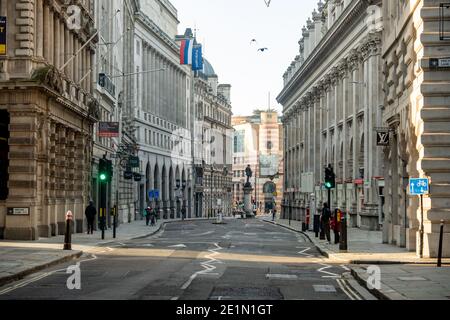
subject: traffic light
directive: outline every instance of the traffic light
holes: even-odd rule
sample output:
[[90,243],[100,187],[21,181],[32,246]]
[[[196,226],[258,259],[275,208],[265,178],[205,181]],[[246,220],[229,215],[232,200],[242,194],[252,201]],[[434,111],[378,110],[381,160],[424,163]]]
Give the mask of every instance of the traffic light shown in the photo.
[[113,161],[102,158],[99,162],[99,166],[98,175],[100,182],[111,182],[111,181],[113,174],[112,162]]
[[100,182],[107,182],[108,180],[108,167],[107,160],[105,159],[100,159],[99,164],[99,168],[98,175]]
[[329,165],[329,166],[325,168],[325,188],[329,190],[335,188],[335,174],[331,165]]

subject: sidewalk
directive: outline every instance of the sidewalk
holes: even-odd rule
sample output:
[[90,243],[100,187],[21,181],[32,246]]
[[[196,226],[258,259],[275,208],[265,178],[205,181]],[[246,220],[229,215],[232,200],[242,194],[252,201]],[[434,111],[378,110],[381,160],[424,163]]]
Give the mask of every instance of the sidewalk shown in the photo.
[[127,224],[121,224],[116,231],[116,239],[113,239],[113,230],[109,229],[105,231],[105,240],[101,240],[101,230],[94,231],[94,235],[82,234],[72,234],[72,251],[63,251],[64,237],[63,235],[50,238],[41,238],[36,241],[20,241],[0,240],[0,287],[10,282],[22,279],[26,276],[51,266],[78,258],[84,253],[92,253],[99,249],[98,247],[113,243],[148,237],[156,233],[162,228],[164,224],[181,220],[158,220],[155,227],[146,226],[145,221],[137,221]]
[[[390,245],[382,244],[382,232],[372,231],[366,231],[352,228],[348,230],[348,252],[344,253],[339,251],[339,245],[330,245],[325,241],[315,237],[313,232],[302,232],[310,239],[323,255],[340,264],[350,264],[351,273],[358,282],[375,296],[380,299],[395,300],[450,300],[450,259],[443,259],[443,268],[436,268],[436,259],[419,259],[415,252],[409,252],[405,249]],[[292,230],[301,232],[301,223],[297,221],[292,221],[289,227],[289,220],[282,220],[278,219],[273,223],[269,217],[261,217],[262,220],[288,228]],[[380,270],[381,283],[379,289],[371,287],[368,283],[372,283],[369,278],[374,273],[368,271],[369,267],[376,265]]]
[[[314,232],[309,231],[303,232],[314,244],[323,255],[331,259],[342,263],[353,264],[423,264],[436,265],[438,259],[420,259],[415,252],[410,252],[403,248],[382,243],[382,231],[368,231],[355,228],[350,228],[347,235],[348,245],[348,252],[340,252],[339,248],[339,244],[334,244],[334,235],[332,230],[331,235],[332,244],[328,244],[326,240],[321,240],[315,237]],[[289,220],[276,219],[275,224],[300,232],[302,227],[301,222],[292,220],[289,227]],[[268,222],[273,223],[269,217],[264,216],[262,219]],[[443,259],[443,263],[450,264],[450,258]]]

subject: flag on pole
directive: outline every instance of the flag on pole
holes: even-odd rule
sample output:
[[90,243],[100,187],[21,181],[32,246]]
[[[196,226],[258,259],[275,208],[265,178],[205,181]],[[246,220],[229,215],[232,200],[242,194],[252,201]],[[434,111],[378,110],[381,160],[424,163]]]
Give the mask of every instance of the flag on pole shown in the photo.
[[195,47],[194,45],[193,51],[192,70],[194,71],[198,71],[203,69],[203,62],[202,49],[202,45],[196,45]]
[[180,63],[183,65],[192,65],[193,57],[193,40],[187,39],[181,41],[180,54]]

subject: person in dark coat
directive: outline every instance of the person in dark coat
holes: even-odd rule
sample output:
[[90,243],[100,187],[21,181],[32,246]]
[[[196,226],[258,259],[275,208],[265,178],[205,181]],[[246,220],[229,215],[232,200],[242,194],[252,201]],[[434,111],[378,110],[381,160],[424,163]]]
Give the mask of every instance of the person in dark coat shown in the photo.
[[186,208],[183,206],[181,210],[182,219],[183,221],[186,217]]
[[92,200],[91,200],[85,211],[85,215],[87,220],[88,228],[87,234],[93,234],[95,217],[97,213],[96,209]]
[[330,230],[330,226],[331,212],[329,206],[329,204],[325,202],[323,207],[321,219],[322,227],[324,231],[328,243],[331,243]]
[[152,208],[149,205],[145,210],[146,225],[149,226],[153,212]]

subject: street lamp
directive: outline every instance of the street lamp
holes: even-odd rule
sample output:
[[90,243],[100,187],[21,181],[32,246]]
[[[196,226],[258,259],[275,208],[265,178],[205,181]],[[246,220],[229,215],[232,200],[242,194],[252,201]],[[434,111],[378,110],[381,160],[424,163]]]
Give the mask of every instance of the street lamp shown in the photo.
[[[224,195],[223,207],[225,207],[225,201],[229,202],[228,196],[228,173],[229,171],[227,166],[224,166],[223,170],[224,180]],[[224,209],[223,211],[225,211]]]
[[210,209],[208,213],[208,217],[209,219],[212,215],[213,207],[213,192],[214,174],[215,171],[214,164],[211,164],[211,171],[210,188]]

